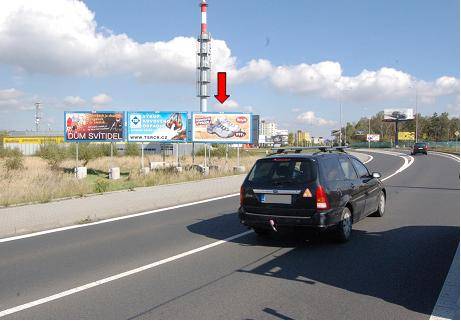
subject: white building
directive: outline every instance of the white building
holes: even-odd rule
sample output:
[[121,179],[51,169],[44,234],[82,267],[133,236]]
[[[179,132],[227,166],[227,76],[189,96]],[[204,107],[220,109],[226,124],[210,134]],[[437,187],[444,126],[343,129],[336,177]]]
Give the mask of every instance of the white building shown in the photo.
[[269,137],[276,135],[277,129],[277,124],[274,122],[268,122],[264,120],[261,120],[259,124],[259,134],[262,135]]

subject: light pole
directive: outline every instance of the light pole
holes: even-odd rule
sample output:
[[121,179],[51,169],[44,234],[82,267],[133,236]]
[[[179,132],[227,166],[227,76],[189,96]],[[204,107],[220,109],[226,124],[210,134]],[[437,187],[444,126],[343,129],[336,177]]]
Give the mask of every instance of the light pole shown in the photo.
[[414,84],[408,87],[409,88],[414,88],[415,90],[415,141],[417,144],[418,140],[418,87],[416,81],[417,80],[414,80]]

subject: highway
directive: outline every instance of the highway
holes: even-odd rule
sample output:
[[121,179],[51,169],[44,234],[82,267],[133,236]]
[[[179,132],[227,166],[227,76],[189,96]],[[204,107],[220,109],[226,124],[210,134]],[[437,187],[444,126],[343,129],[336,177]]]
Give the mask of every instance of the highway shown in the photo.
[[[384,181],[388,191],[387,213],[384,218],[370,217],[355,224],[352,240],[345,244],[338,244],[323,236],[307,240],[298,235],[278,235],[266,240],[259,238],[240,224],[237,218],[238,195],[213,201],[137,217],[37,236],[0,242],[0,316],[7,319],[296,319],[426,319],[430,317],[459,243],[459,183],[459,162],[447,156],[431,154],[427,156],[403,157],[370,152],[373,158],[367,165],[372,171],[380,171],[383,178],[396,174]],[[409,167],[396,173],[407,162]]]

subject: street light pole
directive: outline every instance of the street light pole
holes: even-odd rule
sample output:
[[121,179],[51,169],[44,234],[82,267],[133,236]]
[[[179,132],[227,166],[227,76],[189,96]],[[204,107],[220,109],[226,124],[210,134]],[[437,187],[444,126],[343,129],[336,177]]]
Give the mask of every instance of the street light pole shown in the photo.
[[418,91],[416,83],[415,86],[415,115],[415,141],[417,144],[418,140]]
[[339,145],[342,146],[342,107],[341,96],[340,98],[340,105],[339,103],[340,111],[340,124],[339,141]]
[[[371,133],[371,116],[368,117],[369,127],[369,136]],[[371,141],[369,137],[368,142],[368,147],[370,150],[371,146]]]

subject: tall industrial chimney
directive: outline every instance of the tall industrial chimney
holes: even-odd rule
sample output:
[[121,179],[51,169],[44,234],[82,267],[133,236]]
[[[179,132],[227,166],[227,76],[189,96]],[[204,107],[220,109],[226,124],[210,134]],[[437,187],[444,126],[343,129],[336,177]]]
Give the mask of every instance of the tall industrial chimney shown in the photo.
[[205,112],[207,111],[207,100],[210,95],[209,93],[211,70],[211,63],[210,59],[211,49],[210,43],[211,41],[211,37],[207,30],[207,6],[206,0],[201,0],[199,5],[201,9],[201,32],[198,38],[197,63],[197,95],[200,99],[200,111]]

